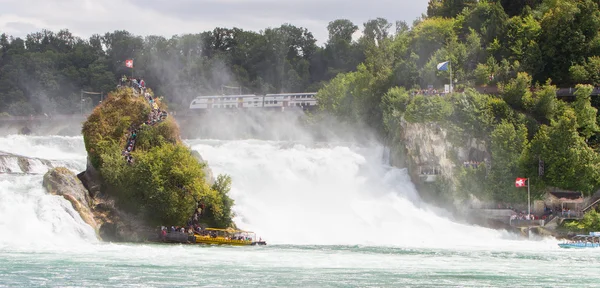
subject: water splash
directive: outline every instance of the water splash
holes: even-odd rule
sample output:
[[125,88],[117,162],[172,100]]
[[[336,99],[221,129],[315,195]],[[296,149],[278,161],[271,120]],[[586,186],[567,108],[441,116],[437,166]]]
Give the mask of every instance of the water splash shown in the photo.
[[85,150],[83,144],[82,137],[34,136],[11,135],[6,137],[0,137],[0,146],[4,152],[37,158],[27,159],[29,167],[27,172],[22,170],[16,157],[4,155],[0,166],[12,173],[25,172],[34,173],[38,175],[20,175],[0,174],[0,232],[0,250],[4,249],[17,250],[33,250],[38,248],[59,247],[71,250],[74,245],[98,242],[94,230],[82,220],[78,213],[73,209],[72,204],[62,197],[48,194],[42,186],[43,175],[50,167],[63,166],[80,171],[85,168]]
[[428,247],[470,247],[513,246],[529,247],[554,245],[551,243],[540,243],[515,240],[519,237],[511,233],[456,223],[441,215],[440,211],[422,202],[405,170],[382,165],[383,146],[376,146],[368,148],[328,147],[314,147],[302,145],[285,145],[281,143],[250,140],[228,142],[193,140],[188,143],[207,160],[214,172],[231,174],[233,181],[231,196],[235,201],[236,223],[243,229],[254,230],[272,243],[332,245],[382,245]]
[[68,247],[75,244],[96,242],[95,231],[81,219],[79,215],[73,208],[71,203],[59,196],[49,195],[42,186],[42,175],[0,175],[0,232],[0,250],[7,247],[14,249],[32,249],[36,247]]

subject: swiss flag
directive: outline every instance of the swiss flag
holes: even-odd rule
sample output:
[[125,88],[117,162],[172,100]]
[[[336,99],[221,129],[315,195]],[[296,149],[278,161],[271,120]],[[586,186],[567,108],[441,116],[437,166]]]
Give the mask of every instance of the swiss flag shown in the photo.
[[133,68],[133,60],[131,59],[129,59],[125,61],[125,66],[129,68]]
[[527,178],[516,178],[515,185],[515,187],[525,187],[526,185]]

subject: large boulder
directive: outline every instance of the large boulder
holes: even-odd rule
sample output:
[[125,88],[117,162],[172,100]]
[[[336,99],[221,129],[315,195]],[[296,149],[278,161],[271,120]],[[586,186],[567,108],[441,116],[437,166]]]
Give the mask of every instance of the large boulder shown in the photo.
[[122,210],[117,208],[113,198],[99,192],[94,200],[95,204],[93,209],[96,220],[100,223],[98,232],[102,240],[113,242],[144,242],[153,237],[154,233],[151,227],[147,226],[138,216],[127,213]]
[[62,196],[72,204],[74,209],[78,212],[83,220],[97,231],[98,227],[91,209],[90,206],[92,202],[86,189],[76,175],[68,169],[63,167],[58,167],[49,170],[43,177],[43,185],[47,190],[50,193],[54,195]]

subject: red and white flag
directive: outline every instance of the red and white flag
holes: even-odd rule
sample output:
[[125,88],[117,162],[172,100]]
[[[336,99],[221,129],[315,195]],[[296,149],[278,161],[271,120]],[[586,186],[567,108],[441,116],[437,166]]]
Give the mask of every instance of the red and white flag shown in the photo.
[[527,178],[516,178],[515,185],[515,187],[519,188],[520,187],[525,187],[526,185]]
[[133,68],[133,60],[131,59],[129,59],[125,61],[125,66],[129,68]]

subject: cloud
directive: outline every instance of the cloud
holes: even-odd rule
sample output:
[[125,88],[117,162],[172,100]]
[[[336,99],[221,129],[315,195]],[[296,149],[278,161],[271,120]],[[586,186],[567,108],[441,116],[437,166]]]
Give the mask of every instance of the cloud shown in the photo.
[[22,1],[0,0],[0,31],[15,36],[22,37],[42,29],[58,30],[67,28],[76,35],[84,37],[116,30],[125,30],[140,35],[161,35],[167,37],[177,34],[196,33],[211,30],[216,27],[237,27],[246,30],[259,31],[269,27],[276,27],[286,23],[307,28],[321,43],[327,39],[326,27],[329,21],[342,18],[349,19],[362,28],[362,23],[377,17],[382,17],[391,21],[404,20],[410,23],[426,11],[427,0],[401,1],[383,0],[206,0],[53,0],[26,0]]

